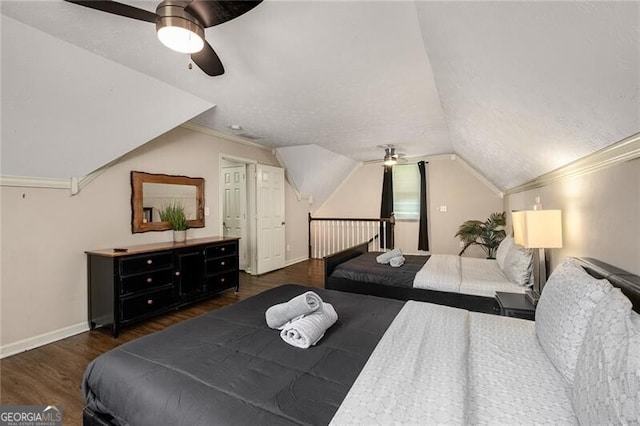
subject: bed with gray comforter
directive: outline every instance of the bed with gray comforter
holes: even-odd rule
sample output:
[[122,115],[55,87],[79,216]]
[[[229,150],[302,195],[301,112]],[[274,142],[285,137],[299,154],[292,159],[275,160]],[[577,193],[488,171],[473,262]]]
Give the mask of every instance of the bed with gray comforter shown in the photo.
[[[267,424],[272,425],[328,424],[379,341],[404,304],[400,301],[352,294],[294,285],[286,285],[268,291],[234,305],[214,311],[120,346],[100,356],[89,365],[84,376],[83,390],[87,405],[84,414],[84,424],[155,425]],[[310,349],[299,349],[284,343],[277,330],[270,329],[265,322],[265,312],[268,307],[288,300],[311,289],[326,302],[331,303],[339,314],[338,322],[326,332],[320,343]]]
[[[640,277],[596,261],[569,258],[555,269],[542,292],[534,322],[416,301],[409,302],[293,285],[281,286],[223,309],[217,310],[115,348],[94,360],[86,370],[83,387],[87,405],[84,412],[84,425],[248,425],[457,424],[604,424],[637,422],[640,412],[637,384],[640,380]],[[264,312],[273,305],[285,302],[311,289],[337,310],[339,319],[316,345],[304,350],[284,343],[278,331],[267,327]]]

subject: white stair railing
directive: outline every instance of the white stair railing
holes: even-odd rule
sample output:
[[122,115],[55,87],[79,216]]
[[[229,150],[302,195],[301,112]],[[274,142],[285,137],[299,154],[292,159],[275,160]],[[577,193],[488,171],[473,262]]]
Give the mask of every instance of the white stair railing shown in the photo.
[[369,251],[382,251],[393,247],[393,230],[395,221],[393,217],[389,218],[314,218],[309,213],[309,258],[319,259],[365,242],[369,242]]

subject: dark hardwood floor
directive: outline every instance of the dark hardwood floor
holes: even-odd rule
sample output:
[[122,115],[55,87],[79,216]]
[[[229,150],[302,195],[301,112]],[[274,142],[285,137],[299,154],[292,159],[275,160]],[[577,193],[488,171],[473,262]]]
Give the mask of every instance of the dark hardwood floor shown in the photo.
[[230,290],[191,307],[166,314],[134,326],[125,327],[118,338],[114,339],[107,328],[87,332],[35,349],[0,360],[0,405],[62,405],[65,425],[80,425],[82,421],[82,411],[84,404],[81,392],[81,382],[84,371],[88,363],[99,355],[126,342],[147,334],[160,330],[179,322],[234,303],[279,285],[292,283],[323,287],[323,262],[319,260],[309,260],[257,277],[240,273],[240,290],[237,294]]

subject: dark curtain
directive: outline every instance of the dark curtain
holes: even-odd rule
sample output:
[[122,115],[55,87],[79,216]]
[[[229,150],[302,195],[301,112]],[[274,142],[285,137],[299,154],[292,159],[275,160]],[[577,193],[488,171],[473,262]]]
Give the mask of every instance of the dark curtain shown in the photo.
[[[393,211],[393,175],[391,166],[385,166],[384,170],[382,192],[381,208],[380,213],[380,218],[390,218]],[[387,221],[386,225],[381,223],[380,228],[380,244],[381,248],[394,249],[392,227]]]
[[419,226],[419,234],[418,249],[421,250],[428,251],[429,248],[427,217],[427,199],[426,166],[427,162],[421,161],[418,164],[420,175],[420,211],[419,215],[420,219]]

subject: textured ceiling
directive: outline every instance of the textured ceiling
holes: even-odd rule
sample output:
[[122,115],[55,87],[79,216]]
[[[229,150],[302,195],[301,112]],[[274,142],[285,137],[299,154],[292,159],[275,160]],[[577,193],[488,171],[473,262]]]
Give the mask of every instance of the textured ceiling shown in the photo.
[[[72,74],[74,79],[82,80],[82,73],[94,75],[116,91],[141,77],[172,88],[159,91],[170,102],[174,90],[193,96],[190,111],[204,112],[194,119],[198,124],[231,134],[233,123],[242,126],[244,133],[261,138],[255,141],[271,147],[316,145],[358,161],[381,158],[380,144],[396,144],[400,151],[412,156],[456,152],[502,189],[510,188],[640,130],[640,37],[638,27],[640,12],[639,2],[520,2],[302,1],[267,1],[236,20],[206,30],[207,38],[219,54],[226,68],[226,75],[210,79],[197,69],[187,70],[188,57],[166,50],[156,39],[153,25],[106,14],[60,1],[1,1],[2,14],[33,28],[33,32],[23,31],[26,43],[36,40],[41,31],[68,44],[84,50],[81,72]],[[5,53],[13,35],[3,29],[2,46],[3,85],[16,84],[29,93],[35,73],[15,74],[9,83],[4,76],[13,59]],[[87,102],[76,102],[79,113],[88,103],[103,102],[106,110],[118,109],[117,99],[97,98],[81,92]],[[46,118],[47,111],[26,107],[20,112],[38,122]],[[88,56],[97,56],[119,68],[120,73],[109,73]],[[51,81],[70,79],[63,67],[49,71]],[[148,89],[126,93],[131,102],[142,102]],[[154,11],[156,2],[128,2]],[[176,111],[167,124],[187,119]],[[107,155],[95,156],[91,164],[110,161]],[[3,154],[13,142],[5,140],[3,115]],[[137,144],[150,140],[140,134]],[[218,106],[206,111],[202,103]],[[23,65],[37,68],[36,60]],[[94,125],[88,116],[87,129]],[[297,181],[311,181],[303,175]]]
[[448,122],[453,149],[499,187],[506,190],[640,131],[640,2],[506,2],[500,3],[468,2],[419,2],[417,8],[426,49],[432,64],[441,101]]

